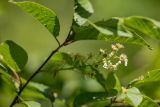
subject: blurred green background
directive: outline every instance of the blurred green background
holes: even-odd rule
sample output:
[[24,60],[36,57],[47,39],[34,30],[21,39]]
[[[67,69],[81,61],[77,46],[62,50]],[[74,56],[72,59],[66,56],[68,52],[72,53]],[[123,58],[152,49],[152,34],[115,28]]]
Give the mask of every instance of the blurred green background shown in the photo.
[[[8,40],[12,40],[21,46],[28,52],[29,60],[26,66],[25,71],[21,74],[27,79],[42,63],[52,50],[56,48],[57,46],[56,42],[50,33],[37,21],[32,17],[24,12],[18,7],[8,2],[8,0],[0,0],[0,41]],[[149,17],[160,21],[160,13],[159,15],[160,7],[160,0],[91,0],[95,11],[94,15],[89,19],[95,22],[104,19],[108,19],[112,17],[143,16]],[[160,59],[159,61],[160,55],[160,42],[150,39],[146,38],[150,43],[154,49],[150,50],[146,48],[135,45],[130,45],[126,44],[124,52],[128,55],[129,59],[129,63],[128,67],[122,68],[117,72],[118,76],[120,77],[121,81],[124,85],[129,81],[138,76],[150,70],[155,69],[160,69]],[[52,9],[56,12],[58,16],[60,21],[61,29],[60,35],[58,39],[62,42],[64,41],[69,30],[71,24],[73,13],[73,0],[31,0],[40,3]],[[80,41],[63,48],[61,51],[77,53],[86,54],[92,52],[98,52],[100,48],[104,48],[109,47],[111,43],[100,41]],[[60,72],[56,79],[61,81],[65,81],[65,85],[62,88],[62,94],[69,96],[77,86],[79,77],[73,72],[66,71],[68,72]],[[0,80],[0,107],[7,107],[12,100],[14,94],[8,93],[12,91],[10,91],[9,87]],[[156,87],[160,84],[151,84],[148,88],[146,85],[144,92],[151,97],[156,99],[160,99],[160,87]],[[44,74],[40,74],[33,80],[41,82],[45,84],[51,84],[56,82],[50,75]],[[99,89],[97,83],[93,80],[88,79],[85,84],[86,90],[91,91],[95,91]],[[73,81],[71,80],[77,80],[77,82]],[[94,86],[98,87],[93,89]],[[23,0],[16,0],[21,1]],[[155,89],[155,91],[152,90]]]

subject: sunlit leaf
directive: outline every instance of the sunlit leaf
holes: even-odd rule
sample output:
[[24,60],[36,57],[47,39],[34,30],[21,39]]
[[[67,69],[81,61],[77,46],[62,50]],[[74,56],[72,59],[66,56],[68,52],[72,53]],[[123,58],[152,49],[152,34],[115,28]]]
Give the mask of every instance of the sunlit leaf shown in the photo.
[[[48,86],[41,83],[35,82],[30,82],[22,94],[22,97],[28,99],[29,98],[34,100],[35,99],[41,99],[46,100],[51,99],[49,100],[54,101],[54,99],[55,99],[53,95],[53,91],[51,87]],[[23,83],[23,84],[27,81],[25,79],[22,79]]]
[[28,13],[30,14],[39,21],[42,25],[46,27],[50,33],[54,35],[55,37],[59,35],[60,27],[58,18],[56,14],[50,9],[44,6],[37,3],[32,2],[28,1],[24,1],[22,2],[13,2],[15,3],[24,10]]
[[123,101],[128,104],[133,106],[134,107],[159,107],[157,103],[155,102],[150,98],[144,95],[142,95],[138,89],[134,87],[128,89],[126,89],[125,92],[124,92],[117,97],[117,99],[120,99],[118,100]]
[[125,94],[126,95],[125,100],[127,103],[135,107],[139,106],[143,99],[143,96],[137,88],[133,87],[129,89],[128,90]]
[[31,87],[33,88],[29,87],[27,87],[23,92],[21,96],[22,98],[28,100],[28,99],[31,100],[40,99],[44,100],[48,100],[48,98],[44,96],[46,95],[44,95],[45,93],[39,91],[35,88]]
[[24,67],[27,62],[28,58],[27,53],[26,54],[25,50],[15,43],[12,41],[8,40],[0,44],[0,61],[2,65],[9,67],[12,71],[17,72],[18,72],[22,71]]
[[75,30],[76,33],[75,34],[74,40],[76,41],[81,40],[101,40],[115,42],[128,43],[133,44],[137,44],[149,47],[150,49],[150,45],[137,33],[132,31],[124,25],[123,24],[123,19],[119,18],[113,18],[106,21],[102,21],[95,23],[95,24],[89,21],[89,24],[91,25],[85,26]]
[[124,24],[129,27],[138,32],[140,32],[140,33],[150,37],[156,38],[156,39],[160,40],[160,22],[154,20],[146,17],[137,16],[134,16],[130,17],[124,19]]
[[74,18],[74,22],[79,25],[81,26],[82,25],[87,21],[87,17],[88,18],[92,15],[94,11],[92,5],[89,0],[74,0],[75,2],[74,8],[75,8]]

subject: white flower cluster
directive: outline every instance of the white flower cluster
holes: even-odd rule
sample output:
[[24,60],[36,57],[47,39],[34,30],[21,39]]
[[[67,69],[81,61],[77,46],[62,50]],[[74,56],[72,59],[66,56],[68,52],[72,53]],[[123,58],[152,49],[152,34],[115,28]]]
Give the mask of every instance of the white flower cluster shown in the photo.
[[[102,63],[103,61],[103,68],[107,69],[108,70],[117,70],[117,68],[120,64],[124,63],[124,64],[126,67],[128,63],[128,59],[126,54],[123,54],[117,55],[117,53],[119,50],[120,49],[125,47],[121,44],[117,43],[117,44],[111,46],[112,50],[110,53],[107,53],[107,51],[103,49],[100,49],[100,52],[103,56]],[[118,58],[118,60],[114,65],[112,61],[116,59],[117,60]]]
[[121,62],[124,62],[124,64],[126,67],[128,63],[128,59],[126,55],[126,54],[121,54],[119,58],[120,63]]

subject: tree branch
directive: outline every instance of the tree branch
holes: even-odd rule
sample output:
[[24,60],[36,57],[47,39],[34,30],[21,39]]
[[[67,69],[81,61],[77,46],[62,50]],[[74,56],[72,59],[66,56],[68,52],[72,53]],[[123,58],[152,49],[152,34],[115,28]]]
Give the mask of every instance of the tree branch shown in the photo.
[[72,29],[73,23],[73,21],[68,35],[66,39],[63,43],[64,44],[60,44],[60,43],[56,37],[55,38],[59,46],[57,47],[59,48],[57,48],[51,52],[47,59],[43,62],[45,63],[42,63],[42,64],[31,76],[23,86],[22,86],[17,94],[11,104],[10,107],[13,107],[14,104],[16,104],[19,97],[23,91],[29,83],[41,70],[44,66],[55,53],[63,46],[65,46],[73,42],[74,41],[70,41],[71,38],[69,37],[72,36],[70,37],[74,36],[73,27]]
[[63,46],[63,44],[61,45],[53,51],[52,51],[48,57],[40,67],[35,71],[27,81],[21,88],[19,92],[17,94],[10,106],[10,107],[14,107],[13,106],[17,101],[19,97],[23,91],[29,83],[41,70],[44,66],[55,53]]

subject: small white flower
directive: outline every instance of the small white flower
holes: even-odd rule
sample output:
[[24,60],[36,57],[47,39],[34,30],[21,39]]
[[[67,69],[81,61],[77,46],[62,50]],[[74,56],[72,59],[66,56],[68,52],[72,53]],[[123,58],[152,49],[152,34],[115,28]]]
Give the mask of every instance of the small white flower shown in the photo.
[[123,48],[125,47],[121,44],[119,43],[116,43],[116,47],[120,49]]
[[111,47],[113,51],[118,51],[119,50],[117,46],[116,45],[112,45]]
[[[117,70],[118,66],[122,64],[122,61],[126,67],[128,63],[128,59],[126,54],[117,55],[119,50],[120,49],[125,47],[121,44],[119,43],[114,44],[116,45],[111,45],[112,50],[111,51],[111,52],[107,54],[105,49],[101,49],[100,47],[100,53],[102,53],[103,57],[102,59],[103,67],[104,68],[108,70],[108,69],[111,70]],[[116,63],[112,63],[116,60],[119,59]]]
[[128,59],[125,59],[124,64],[126,67],[128,64]]
[[112,65],[111,68],[112,66],[113,70],[117,70],[117,65]]
[[115,52],[111,52],[109,55],[109,57],[110,57],[114,56]]
[[125,54],[121,54],[119,58],[120,58],[120,61],[124,61],[128,58],[127,57]]
[[108,64],[111,65],[112,65],[112,64],[111,60],[108,60]]
[[128,59],[126,55],[125,54],[121,54],[119,58],[120,61],[123,61],[125,66],[129,65],[128,64]]
[[105,50],[100,48],[100,52],[103,54],[105,54]]
[[108,67],[107,63],[104,63],[103,66],[103,68],[108,69]]
[[117,66],[121,64],[123,62],[119,61],[116,63]]

